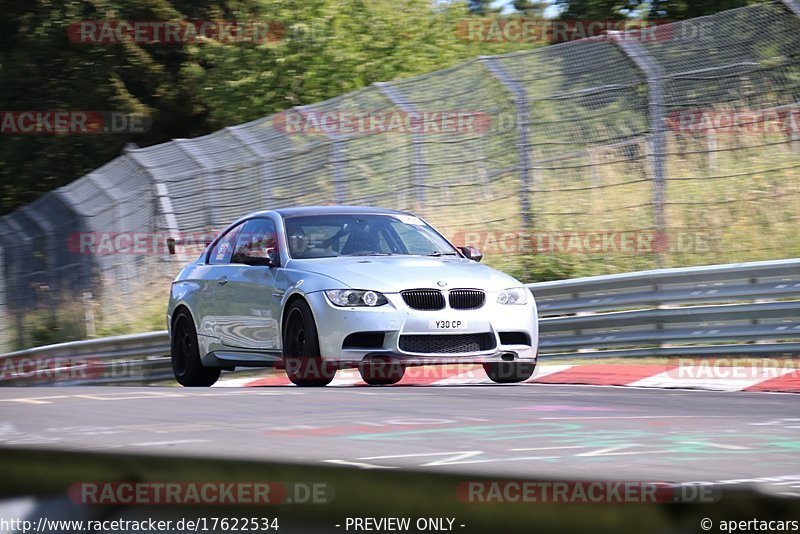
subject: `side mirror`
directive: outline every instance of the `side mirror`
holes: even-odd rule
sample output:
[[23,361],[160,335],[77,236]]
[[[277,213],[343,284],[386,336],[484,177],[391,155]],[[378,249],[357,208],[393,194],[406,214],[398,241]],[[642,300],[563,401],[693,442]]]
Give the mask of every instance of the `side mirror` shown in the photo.
[[236,255],[233,259],[233,263],[242,263],[251,266],[263,266],[274,267],[279,266],[278,254],[276,249],[271,247],[267,248],[258,247],[246,250]]
[[461,252],[465,258],[478,262],[482,260],[483,256],[481,252],[477,248],[470,246],[465,246],[461,247],[458,247]]

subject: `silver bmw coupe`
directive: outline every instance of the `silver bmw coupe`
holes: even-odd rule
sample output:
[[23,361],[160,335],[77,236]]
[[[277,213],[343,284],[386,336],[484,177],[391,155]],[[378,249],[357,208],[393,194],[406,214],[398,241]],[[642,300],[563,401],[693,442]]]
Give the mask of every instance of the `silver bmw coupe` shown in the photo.
[[480,362],[493,382],[507,383],[524,381],[533,374],[537,358],[538,330],[536,307],[532,294],[516,279],[479,263],[482,257],[474,247],[456,247],[423,220],[409,213],[384,208],[342,207],[302,207],[252,213],[234,222],[211,243],[197,260],[183,268],[172,284],[167,316],[173,369],[177,381],[184,386],[211,386],[224,368],[273,366],[285,369],[290,381],[301,386],[328,385],[337,369],[357,367],[367,384],[391,384],[400,381],[407,366]]

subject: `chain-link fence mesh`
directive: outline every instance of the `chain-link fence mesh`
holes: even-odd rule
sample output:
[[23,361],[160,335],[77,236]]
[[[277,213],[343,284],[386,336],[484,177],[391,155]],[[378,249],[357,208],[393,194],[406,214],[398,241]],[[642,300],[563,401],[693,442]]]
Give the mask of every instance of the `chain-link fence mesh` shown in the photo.
[[[379,84],[328,101],[291,110],[191,140],[181,140],[142,149],[132,147],[111,163],[0,220],[0,264],[5,268],[0,290],[0,349],[39,342],[26,319],[33,313],[46,328],[59,326],[60,308],[81,324],[76,335],[92,335],[97,313],[105,323],[135,324],[140,300],[152,295],[163,304],[169,280],[193,252],[170,257],[163,246],[166,236],[211,235],[247,211],[293,205],[358,204],[410,210],[424,217],[459,244],[477,245],[499,267],[563,258],[580,274],[799,256],[800,170],[800,7],[792,0],[748,7],[665,26],[648,35],[631,32],[575,41],[510,55],[479,58],[452,68],[411,79]],[[418,120],[413,128],[375,128],[369,117],[398,115]],[[345,129],[343,116],[368,116],[367,127]],[[470,116],[464,127],[447,128],[446,114]],[[313,121],[333,116],[335,125],[325,129]]]

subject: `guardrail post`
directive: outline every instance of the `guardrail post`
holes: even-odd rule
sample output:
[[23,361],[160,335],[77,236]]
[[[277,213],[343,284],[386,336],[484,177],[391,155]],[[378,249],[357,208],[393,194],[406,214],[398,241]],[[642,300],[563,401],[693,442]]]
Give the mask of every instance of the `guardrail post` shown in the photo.
[[[644,74],[648,85],[648,109],[649,113],[648,160],[652,178],[652,203],[654,227],[660,239],[664,239],[666,235],[666,220],[665,211],[666,189],[666,146],[663,91],[662,82],[663,73],[661,67],[649,55],[639,43],[619,32],[609,32],[612,42],[618,46]],[[660,250],[655,252],[656,267],[663,268],[663,257]]]
[[517,141],[517,149],[519,165],[520,188],[519,186],[521,219],[525,231],[531,227],[530,201],[529,197],[531,184],[536,183],[533,175],[533,169],[529,155],[532,148],[529,142],[528,130],[531,115],[527,99],[527,92],[520,83],[512,79],[495,57],[489,56],[480,56],[479,60],[486,68],[506,89],[512,96],[516,109]]
[[[424,155],[422,145],[422,136],[414,130],[411,135],[412,153],[412,181],[415,190],[414,193],[418,204],[420,208],[424,206],[425,198],[425,181]],[[417,112],[416,108],[403,96],[399,90],[388,83],[384,82],[379,82],[374,84],[378,91],[388,99],[393,104],[404,113],[408,114]]]

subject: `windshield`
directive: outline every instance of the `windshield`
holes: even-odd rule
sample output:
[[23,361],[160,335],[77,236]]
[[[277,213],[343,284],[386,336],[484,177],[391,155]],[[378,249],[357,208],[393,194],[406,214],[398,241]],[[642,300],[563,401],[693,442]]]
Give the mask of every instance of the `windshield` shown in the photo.
[[398,214],[335,214],[291,217],[285,218],[285,223],[290,256],[296,259],[321,258],[343,256],[422,255],[427,256],[458,256],[457,252],[445,239],[418,217]]

